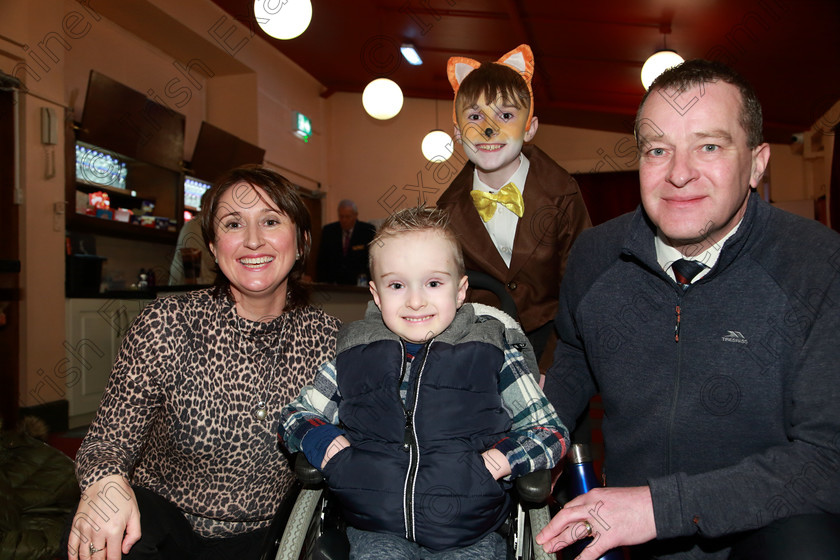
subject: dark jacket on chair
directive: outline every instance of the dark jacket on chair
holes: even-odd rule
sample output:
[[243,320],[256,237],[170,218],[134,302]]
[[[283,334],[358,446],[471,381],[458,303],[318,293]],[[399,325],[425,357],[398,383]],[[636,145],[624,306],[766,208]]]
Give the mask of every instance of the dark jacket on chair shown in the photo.
[[43,442],[22,434],[6,432],[0,434],[0,538],[0,560],[33,560],[58,557],[62,551],[61,537],[78,502],[80,494],[71,459]]

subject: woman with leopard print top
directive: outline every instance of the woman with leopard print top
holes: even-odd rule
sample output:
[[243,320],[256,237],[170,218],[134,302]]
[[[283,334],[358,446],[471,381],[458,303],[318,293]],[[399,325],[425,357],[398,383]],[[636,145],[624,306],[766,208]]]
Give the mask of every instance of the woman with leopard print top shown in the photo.
[[334,358],[338,321],[310,305],[300,279],[311,241],[310,216],[291,184],[278,173],[251,165],[228,172],[208,193],[201,215],[203,236],[218,264],[216,287],[155,300],[145,309],[132,326],[121,347],[95,419],[77,455],[76,473],[83,495],[68,535],[67,553],[70,558],[188,558],[257,558],[267,527],[293,477],[276,441],[280,410],[313,378],[318,366]]

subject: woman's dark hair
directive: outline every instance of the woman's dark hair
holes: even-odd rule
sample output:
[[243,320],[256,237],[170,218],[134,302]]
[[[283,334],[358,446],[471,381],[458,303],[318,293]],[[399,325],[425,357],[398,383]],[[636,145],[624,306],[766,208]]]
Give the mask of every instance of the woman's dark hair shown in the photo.
[[[288,277],[287,299],[285,309],[291,309],[308,304],[310,291],[302,284],[301,279],[311,247],[311,219],[308,211],[292,183],[275,171],[256,165],[247,165],[233,169],[222,175],[206,193],[200,214],[202,235],[208,247],[216,242],[216,214],[222,197],[231,188],[238,184],[248,185],[248,200],[256,200],[257,195],[254,186],[263,189],[275,206],[295,224],[297,245],[300,256],[296,261]],[[217,265],[214,295],[225,295],[233,301],[229,280]]]

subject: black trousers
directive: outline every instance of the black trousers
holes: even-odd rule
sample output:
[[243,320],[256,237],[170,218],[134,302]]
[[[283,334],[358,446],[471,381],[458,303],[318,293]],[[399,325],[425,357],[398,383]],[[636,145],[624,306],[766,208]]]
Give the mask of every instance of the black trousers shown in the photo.
[[[209,539],[197,535],[181,511],[166,499],[146,489],[133,486],[141,516],[141,538],[131,549],[129,554],[122,556],[123,560],[192,560],[255,560],[259,559],[268,528],[249,533],[226,538]],[[67,559],[67,542],[69,537],[71,517],[62,542],[61,557]]]

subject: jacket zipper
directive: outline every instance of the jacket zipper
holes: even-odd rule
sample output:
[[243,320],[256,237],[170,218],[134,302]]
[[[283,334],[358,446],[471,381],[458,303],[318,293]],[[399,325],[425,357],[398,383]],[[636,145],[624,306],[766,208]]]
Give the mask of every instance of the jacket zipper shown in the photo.
[[666,472],[671,473],[671,462],[672,440],[673,430],[677,408],[680,386],[681,367],[682,355],[682,345],[679,344],[680,340],[681,314],[681,303],[683,298],[683,294],[681,291],[678,296],[678,301],[675,307],[676,314],[675,331],[675,341],[678,345],[677,350],[677,363],[675,375],[674,392],[668,425],[668,429],[666,449]]
[[676,313],[675,331],[674,336],[675,342],[679,342],[680,327],[681,317],[681,308],[679,304],[677,304],[675,309]]
[[675,342],[679,342],[680,331],[681,323],[681,304],[686,288],[679,284],[678,291],[678,300],[675,309],[676,314],[674,336]]
[[[403,450],[409,453],[409,467],[406,473],[404,485],[404,512],[405,536],[407,540],[414,542],[415,538],[414,491],[417,472],[419,465],[419,447],[417,441],[416,429],[413,421],[418,403],[419,395],[419,386],[431,345],[432,340],[426,345],[420,370],[414,375],[413,384],[413,391],[411,405],[407,408],[403,405],[405,420]],[[403,370],[400,380],[401,384],[407,370],[408,364],[404,361]],[[403,345],[403,355],[406,350]]]

